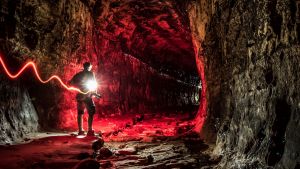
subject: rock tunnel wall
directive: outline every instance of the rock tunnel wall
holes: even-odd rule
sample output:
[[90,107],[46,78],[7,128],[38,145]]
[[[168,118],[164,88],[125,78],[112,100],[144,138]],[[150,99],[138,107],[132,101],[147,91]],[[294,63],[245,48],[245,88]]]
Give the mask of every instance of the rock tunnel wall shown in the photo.
[[206,122],[201,134],[208,140],[216,140],[215,154],[223,156],[219,168],[264,168],[268,166],[278,168],[295,168],[299,167],[300,136],[298,131],[300,126],[299,115],[300,106],[299,89],[299,70],[300,42],[299,1],[280,0],[272,1],[216,1],[197,1],[190,3],[190,11],[191,25],[196,43],[200,52],[198,57],[203,58],[205,66],[205,77],[207,81],[207,97],[208,105],[207,110],[208,114]]
[[16,141],[22,141],[22,137],[23,139],[27,134],[38,131],[38,119],[37,114],[34,107],[31,102],[28,92],[20,82],[20,81],[11,82],[7,80],[7,78],[1,75],[0,78],[1,79],[0,90],[1,95],[0,98],[0,125],[1,123],[0,130],[0,143],[10,143]]

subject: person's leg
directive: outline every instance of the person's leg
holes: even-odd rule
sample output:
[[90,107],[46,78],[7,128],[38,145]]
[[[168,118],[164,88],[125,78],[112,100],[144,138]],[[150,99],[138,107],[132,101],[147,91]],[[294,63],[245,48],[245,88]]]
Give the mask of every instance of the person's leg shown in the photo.
[[84,134],[83,128],[82,126],[83,122],[84,106],[83,102],[81,101],[77,101],[77,109],[78,113],[77,117],[78,129],[78,134],[80,135]]
[[95,115],[90,114],[88,118],[88,131],[92,131],[93,130],[93,126],[92,128],[93,124],[93,116]]
[[93,119],[95,112],[95,106],[93,100],[90,98],[88,98],[85,102],[88,112],[89,116],[88,117],[88,132],[92,135],[94,134],[93,127]]

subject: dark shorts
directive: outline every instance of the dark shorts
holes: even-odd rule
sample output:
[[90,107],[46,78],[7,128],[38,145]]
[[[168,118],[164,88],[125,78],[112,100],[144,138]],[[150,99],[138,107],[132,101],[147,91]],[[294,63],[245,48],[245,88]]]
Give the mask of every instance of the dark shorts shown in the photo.
[[89,115],[94,115],[95,113],[95,105],[91,97],[87,97],[83,98],[76,97],[77,103],[77,108],[78,114],[84,114],[84,108],[86,108],[88,112]]

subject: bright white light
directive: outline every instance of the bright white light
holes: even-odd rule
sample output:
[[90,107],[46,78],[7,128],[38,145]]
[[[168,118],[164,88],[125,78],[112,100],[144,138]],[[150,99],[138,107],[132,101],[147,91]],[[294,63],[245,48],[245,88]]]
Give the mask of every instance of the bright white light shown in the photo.
[[89,91],[93,91],[97,89],[97,82],[94,80],[89,80],[86,82],[86,86]]

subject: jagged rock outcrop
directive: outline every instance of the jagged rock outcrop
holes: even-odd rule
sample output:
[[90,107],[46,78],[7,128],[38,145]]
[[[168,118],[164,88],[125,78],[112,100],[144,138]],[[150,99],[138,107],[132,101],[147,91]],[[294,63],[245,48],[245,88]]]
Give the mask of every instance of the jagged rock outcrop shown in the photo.
[[0,85],[0,94],[1,92],[0,101],[0,143],[2,144],[6,143],[8,144],[15,141],[20,141],[28,134],[35,132],[37,132],[38,128],[38,119],[37,114],[34,107],[31,102],[31,99],[26,88],[18,81],[13,82],[9,81],[2,74],[0,77],[1,82]]

